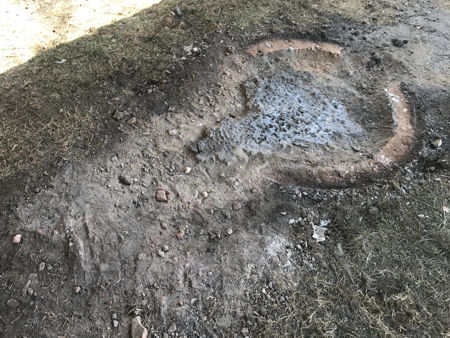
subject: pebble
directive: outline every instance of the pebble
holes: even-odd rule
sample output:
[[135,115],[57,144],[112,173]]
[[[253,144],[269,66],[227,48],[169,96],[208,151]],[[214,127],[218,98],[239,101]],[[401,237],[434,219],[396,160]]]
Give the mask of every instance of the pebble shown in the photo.
[[208,192],[205,191],[201,193],[201,194],[203,198],[207,198],[208,196]]
[[241,203],[237,202],[234,202],[232,205],[232,209],[235,211],[237,211],[241,209],[242,209],[242,207]]
[[168,333],[172,333],[176,331],[177,328],[175,323],[173,323],[169,326]]
[[229,227],[226,231],[226,234],[229,236],[233,234],[233,230],[230,228]]
[[159,249],[157,253],[158,255],[158,256],[162,258],[166,256],[165,255],[164,251],[160,250]]
[[136,123],[137,120],[136,117],[134,117],[134,116],[130,118],[127,122],[128,124],[132,124]]
[[131,325],[131,337],[134,338],[147,338],[148,336],[148,330],[142,325],[140,316],[137,316],[133,318]]
[[356,152],[360,152],[361,150],[361,149],[360,145],[353,144],[352,146],[351,144],[351,148]]
[[189,174],[191,172],[192,168],[188,167],[184,167],[186,168],[184,170],[185,174]]
[[409,42],[408,40],[395,38],[391,40],[392,44],[396,47],[401,47],[405,45]]
[[169,250],[169,246],[168,245],[164,245],[162,249],[164,252],[168,252]]
[[179,16],[180,17],[183,15],[182,12],[181,8],[178,6],[176,6],[174,10],[175,15]]
[[168,224],[165,222],[161,222],[161,228],[165,230],[168,228]]
[[127,176],[123,175],[119,175],[118,178],[120,183],[124,185],[131,185],[131,181]]
[[14,244],[18,244],[20,243],[22,239],[22,235],[20,234],[16,234],[12,239],[12,243]]
[[184,227],[183,226],[179,226],[178,229],[177,238],[181,240],[182,239],[185,237],[186,231]]
[[158,189],[156,192],[156,200],[159,202],[167,202],[168,200],[167,196],[167,192],[166,191],[162,189]]
[[81,287],[79,286],[75,286],[74,288],[74,292],[75,294],[79,294],[81,291]]
[[7,301],[7,305],[9,308],[13,308],[14,309],[19,307],[20,306],[20,302],[13,298],[12,298]]
[[436,138],[436,139],[432,141],[432,144],[434,148],[440,148],[442,145],[442,139],[438,138]]
[[169,129],[168,134],[171,136],[176,136],[178,133],[178,131],[174,129],[170,130]]
[[27,289],[27,293],[31,296],[34,294],[34,290],[30,287]]
[[118,320],[113,320],[113,324],[114,328],[117,328],[119,324]]

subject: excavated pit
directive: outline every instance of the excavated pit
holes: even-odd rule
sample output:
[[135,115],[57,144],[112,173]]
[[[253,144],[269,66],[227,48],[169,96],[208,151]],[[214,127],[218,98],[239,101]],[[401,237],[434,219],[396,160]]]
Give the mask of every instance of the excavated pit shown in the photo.
[[243,161],[264,170],[275,179],[285,179],[323,185],[340,185],[380,173],[406,157],[410,151],[414,136],[413,119],[399,84],[391,80],[364,77],[365,66],[361,61],[345,54],[342,48],[333,44],[291,40],[266,41],[248,48],[245,55],[235,56],[225,71],[227,78],[222,96],[222,115],[219,123],[209,128],[205,136],[197,144],[197,158],[203,161],[223,162],[231,166]]

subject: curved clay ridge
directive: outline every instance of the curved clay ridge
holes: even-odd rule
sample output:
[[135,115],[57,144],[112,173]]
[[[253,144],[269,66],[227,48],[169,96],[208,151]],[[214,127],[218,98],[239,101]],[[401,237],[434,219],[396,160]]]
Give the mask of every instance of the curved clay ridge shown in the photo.
[[328,43],[318,42],[318,43],[309,41],[299,40],[267,40],[251,46],[247,50],[247,52],[254,57],[260,54],[267,54],[282,50],[287,50],[291,49],[296,50],[307,50],[316,51],[316,50],[332,54],[333,55],[338,56],[343,54],[343,48],[337,45]]
[[[413,118],[411,112],[403,94],[398,84],[390,84],[385,91],[389,98],[397,126],[393,136],[388,141],[383,148],[370,159],[365,161],[350,165],[343,165],[338,168],[328,167],[318,167],[314,168],[303,164],[297,164],[293,168],[293,163],[281,169],[282,173],[289,178],[296,177],[302,181],[309,182],[315,180],[317,184],[330,185],[341,185],[353,180],[368,177],[368,176],[381,173],[385,169],[390,168],[393,164],[403,160],[409,153],[413,143],[414,135]],[[267,54],[282,50],[286,50],[291,48],[295,50],[309,50],[330,53],[335,56],[339,56],[343,54],[342,48],[336,45],[327,43],[317,43],[299,40],[269,40],[252,46],[246,50],[254,57],[261,53]]]

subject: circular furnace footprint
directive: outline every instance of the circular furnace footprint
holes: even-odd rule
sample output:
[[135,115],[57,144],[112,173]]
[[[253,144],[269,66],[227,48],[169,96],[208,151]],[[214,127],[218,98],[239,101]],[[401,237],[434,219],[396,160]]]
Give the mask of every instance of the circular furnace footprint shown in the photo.
[[238,56],[226,72],[229,80],[225,84],[225,107],[242,107],[223,119],[220,124],[210,129],[207,136],[197,144],[198,158],[207,161],[220,161],[232,164],[245,159],[259,167],[263,163],[270,175],[304,183],[324,185],[341,185],[379,173],[406,157],[411,148],[414,132],[411,113],[398,83],[386,83],[381,79],[367,77],[364,63],[354,57],[344,55],[343,49],[336,45],[325,43],[316,43],[298,40],[272,40],[253,45],[246,50],[246,56]]

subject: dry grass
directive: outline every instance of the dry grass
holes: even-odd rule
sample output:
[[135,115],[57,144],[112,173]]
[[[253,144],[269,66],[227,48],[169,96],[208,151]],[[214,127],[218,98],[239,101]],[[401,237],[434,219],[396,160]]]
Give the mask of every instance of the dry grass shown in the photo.
[[[246,32],[268,19],[275,13],[290,12],[288,8],[298,6],[295,2],[281,5],[270,1],[250,1],[234,0],[226,2],[194,1],[185,1],[182,6],[185,16],[181,19],[174,16],[173,11],[178,1],[167,0],[135,15],[98,29],[94,33],[42,52],[27,62],[0,75],[0,179],[4,179],[20,171],[33,175],[58,162],[62,156],[71,157],[86,153],[77,147],[81,139],[85,148],[95,151],[107,142],[106,134],[112,132],[109,111],[117,102],[138,100],[134,87],[145,85],[148,81],[159,83],[168,79],[166,72],[174,63],[173,55],[184,56],[183,46],[194,44],[202,48],[208,39],[226,32]],[[44,5],[55,10],[64,1],[45,1]],[[61,20],[61,30],[68,31],[67,20]],[[303,24],[308,26],[317,16],[311,15]],[[279,21],[280,27],[289,25],[290,21]],[[300,12],[297,19],[306,17],[307,12]],[[62,59],[68,60],[60,65],[56,62]],[[5,68],[11,66],[7,62],[1,65]],[[69,39],[67,33],[60,40]],[[24,44],[28,46],[30,41],[25,39]],[[48,39],[50,45],[56,41]],[[62,109],[66,114],[58,113]]]
[[[380,337],[447,336],[450,332],[450,273],[450,239],[449,214],[444,212],[443,206],[450,206],[450,191],[449,176],[442,175],[441,181],[427,180],[422,184],[415,184],[410,194],[402,195],[394,188],[386,188],[379,195],[377,206],[380,210],[376,215],[367,215],[367,204],[361,207],[361,201],[343,200],[336,209],[337,213],[335,219],[338,238],[345,244],[345,256],[333,255],[335,242],[329,244],[323,255],[323,260],[327,262],[327,267],[300,277],[302,283],[283,306],[273,306],[268,317],[258,317],[261,336],[293,336],[322,336]],[[370,202],[375,193],[365,193],[364,200]]]

